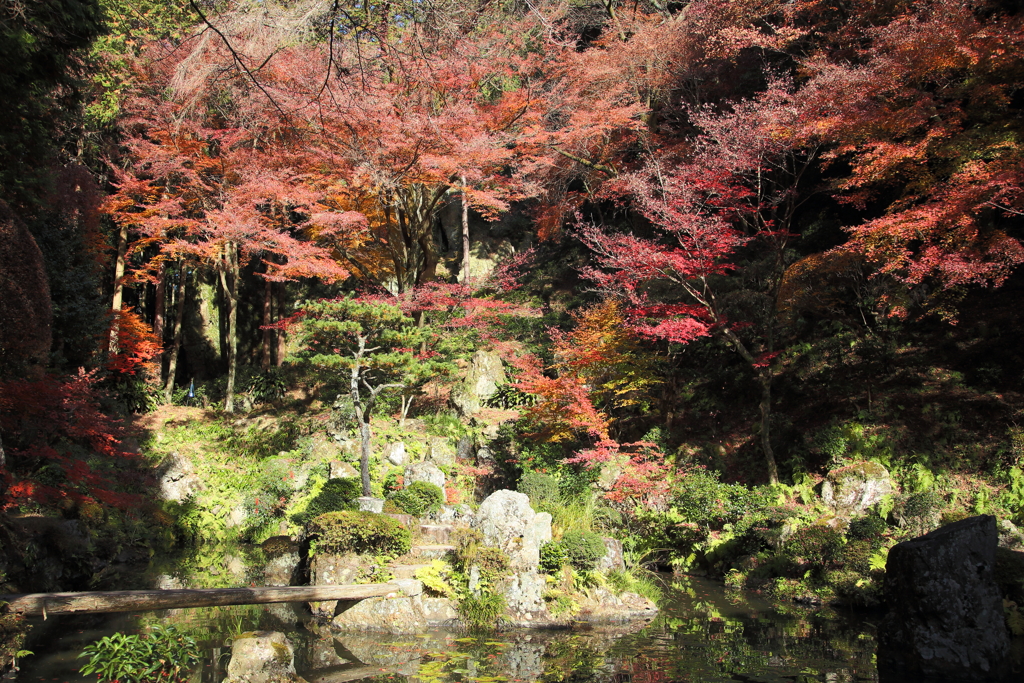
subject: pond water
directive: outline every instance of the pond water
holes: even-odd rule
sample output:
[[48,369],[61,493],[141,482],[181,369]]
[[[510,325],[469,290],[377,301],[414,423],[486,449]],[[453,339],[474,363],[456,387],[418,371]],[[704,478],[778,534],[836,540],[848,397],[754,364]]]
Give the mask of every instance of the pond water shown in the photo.
[[297,671],[311,683],[344,683],[363,680],[421,683],[497,683],[501,681],[559,683],[659,683],[664,682],[787,681],[832,683],[878,681],[874,663],[875,623],[869,618],[823,610],[814,611],[764,602],[759,596],[725,591],[720,584],[698,578],[666,579],[666,597],[660,615],[652,621],[613,625],[580,625],[577,629],[556,631],[518,630],[481,635],[436,631],[410,636],[335,634],[308,621],[302,606],[285,604],[173,610],[125,615],[73,615],[38,619],[26,647],[37,654],[22,660],[19,682],[93,683],[95,679],[78,675],[79,655],[87,644],[115,631],[136,632],[152,623],[169,623],[190,634],[203,644],[204,662],[192,677],[193,683],[221,683],[226,674],[232,635],[256,629],[284,631],[295,646]]

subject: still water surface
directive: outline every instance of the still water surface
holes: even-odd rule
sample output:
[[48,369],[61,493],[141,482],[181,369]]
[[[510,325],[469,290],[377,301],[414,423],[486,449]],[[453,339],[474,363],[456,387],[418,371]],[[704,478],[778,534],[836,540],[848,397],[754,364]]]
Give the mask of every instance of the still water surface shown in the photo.
[[284,631],[295,646],[298,673],[312,683],[344,683],[367,680],[419,683],[514,683],[540,681],[547,683],[660,683],[679,682],[722,683],[727,681],[823,683],[878,681],[874,663],[875,625],[873,619],[825,610],[816,611],[765,602],[759,596],[725,591],[720,584],[697,578],[669,579],[662,611],[653,621],[615,625],[585,626],[566,631],[511,631],[481,635],[436,631],[413,636],[335,634],[308,622],[301,605],[262,605],[174,610],[131,615],[76,615],[38,620],[26,647],[37,654],[22,661],[19,682],[94,683],[94,678],[78,675],[79,655],[86,644],[116,631],[136,632],[155,622],[170,623],[202,642],[205,660],[192,679],[193,683],[222,683],[229,658],[231,635],[256,629]]

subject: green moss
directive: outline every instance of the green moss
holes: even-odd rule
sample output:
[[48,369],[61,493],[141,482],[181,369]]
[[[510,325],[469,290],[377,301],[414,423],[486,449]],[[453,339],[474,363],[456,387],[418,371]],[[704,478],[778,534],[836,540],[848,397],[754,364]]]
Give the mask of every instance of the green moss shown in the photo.
[[289,648],[282,643],[276,642],[272,642],[271,644],[274,651],[274,657],[277,662],[283,665],[287,665],[292,659],[293,655]]

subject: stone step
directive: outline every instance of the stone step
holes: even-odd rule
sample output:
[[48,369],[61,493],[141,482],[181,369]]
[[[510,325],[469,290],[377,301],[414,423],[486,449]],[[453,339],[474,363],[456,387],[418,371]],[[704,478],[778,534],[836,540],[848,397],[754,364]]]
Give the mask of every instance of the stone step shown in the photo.
[[443,558],[449,552],[454,550],[454,546],[438,544],[436,545],[419,545],[413,546],[408,554],[409,557],[430,560]]
[[418,527],[420,537],[423,542],[445,545],[449,543],[451,535],[455,527],[451,524],[420,524]]
[[431,564],[406,564],[402,565],[395,565],[390,568],[394,579],[410,579],[415,578],[415,572],[422,568],[429,568]]

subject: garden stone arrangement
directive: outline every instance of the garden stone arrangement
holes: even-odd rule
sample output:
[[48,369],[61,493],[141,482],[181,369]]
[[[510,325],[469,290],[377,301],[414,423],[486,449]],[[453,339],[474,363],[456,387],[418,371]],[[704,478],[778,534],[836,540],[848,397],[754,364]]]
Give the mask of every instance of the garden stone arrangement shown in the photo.
[[[307,529],[310,585],[334,585],[353,583],[370,576],[387,574],[402,589],[384,597],[367,599],[354,603],[312,603],[313,614],[339,630],[415,634],[432,627],[503,624],[532,627],[566,625],[573,620],[610,621],[652,617],[658,610],[653,602],[632,592],[601,589],[589,592],[552,589],[556,578],[540,570],[540,548],[551,541],[551,515],[534,511],[526,494],[500,489],[484,500],[470,523],[421,524],[405,515],[374,515],[367,513],[329,513],[311,521]],[[598,538],[593,565],[614,566],[615,543],[609,553],[603,539]],[[417,525],[412,532],[397,519]],[[392,557],[384,566],[382,556]]]

